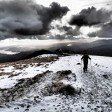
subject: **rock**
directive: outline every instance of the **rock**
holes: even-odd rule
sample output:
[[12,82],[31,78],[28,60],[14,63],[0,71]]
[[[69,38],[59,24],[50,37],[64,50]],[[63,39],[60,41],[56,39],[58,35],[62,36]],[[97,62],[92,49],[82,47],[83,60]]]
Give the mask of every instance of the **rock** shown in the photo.
[[45,109],[41,109],[40,111],[44,111],[45,112]]
[[30,105],[27,105],[27,109],[30,108]]
[[77,65],[81,65],[81,63],[77,63]]
[[107,79],[108,79],[108,76],[107,75],[103,75],[104,78]]

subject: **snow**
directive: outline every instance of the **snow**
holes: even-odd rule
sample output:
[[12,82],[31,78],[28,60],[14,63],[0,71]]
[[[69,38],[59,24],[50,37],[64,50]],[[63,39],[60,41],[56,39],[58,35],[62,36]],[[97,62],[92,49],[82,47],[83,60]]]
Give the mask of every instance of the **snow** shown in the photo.
[[[59,57],[59,59],[55,61],[43,63],[39,66],[37,66],[37,63],[32,63],[32,65],[28,64],[27,67],[24,68],[20,70],[15,68],[16,67],[12,66],[0,68],[1,69],[0,73],[5,73],[8,75],[0,76],[0,88],[10,88],[17,84],[19,79],[33,78],[35,76],[39,74],[43,73],[47,71],[52,71],[52,73],[50,73],[46,76],[38,83],[33,86],[30,90],[30,92],[21,98],[17,101],[11,102],[9,103],[10,109],[6,107],[0,109],[0,112],[24,112],[25,110],[30,112],[38,112],[42,111],[47,112],[94,112],[103,112],[101,111],[107,112],[111,112],[112,110],[112,105],[111,107],[112,101],[112,71],[112,57],[94,56],[90,56],[92,60],[91,59],[91,63],[89,60],[89,66],[88,71],[87,73],[83,73],[82,68],[83,68],[81,60],[81,55],[74,55],[70,56],[67,56]],[[64,83],[65,85],[69,84],[73,86],[75,88],[82,88],[82,94],[75,97],[68,96],[68,97],[59,94],[48,96],[42,96],[41,90],[44,90],[45,86],[51,84],[56,76],[58,71],[63,71],[66,70],[71,70],[72,72],[66,79],[66,77],[60,80],[60,82]],[[39,103],[33,104],[34,103],[33,98],[38,94],[40,98]],[[27,102],[30,102],[31,107],[27,110],[26,106],[17,108],[19,104],[23,104],[23,103],[27,105],[30,104]],[[46,57],[53,56],[51,55],[42,55],[41,58]],[[104,78],[103,75],[107,75],[108,79]],[[9,77],[11,73],[15,76]],[[76,82],[74,77],[76,74]],[[107,102],[107,104],[104,103]],[[19,75],[14,75],[17,74]]]
[[7,77],[9,76],[1,76],[0,79],[0,88],[4,89],[5,88],[9,88],[14,86],[17,82],[17,81],[10,78]]
[[12,73],[10,72],[14,71],[13,74],[20,74],[18,76],[8,77],[11,75],[4,76],[0,76],[0,88],[4,89],[13,87],[13,86],[17,84],[19,79],[27,78],[31,78],[37,75],[38,74],[40,74],[46,71],[45,67],[44,69],[43,66],[35,67],[33,66],[32,68],[31,65],[27,66],[29,67],[22,69],[24,70],[15,70],[14,67],[10,66],[11,67],[6,67],[2,68],[5,69],[0,73],[4,72],[2,73]]
[[12,72],[14,68],[13,66],[9,66],[9,67],[2,68],[6,74],[7,73]]
[[58,56],[54,54],[44,54],[37,57],[45,58],[43,57],[47,57]]

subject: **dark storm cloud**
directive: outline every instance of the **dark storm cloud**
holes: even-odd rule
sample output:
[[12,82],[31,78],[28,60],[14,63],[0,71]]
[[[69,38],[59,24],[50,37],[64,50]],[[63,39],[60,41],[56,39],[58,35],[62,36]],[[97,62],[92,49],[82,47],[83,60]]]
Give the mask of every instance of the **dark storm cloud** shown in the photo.
[[64,26],[63,28],[66,32],[67,35],[70,35],[77,36],[81,34],[79,26],[78,28],[77,26],[74,30],[72,27],[68,27]]
[[67,39],[75,39],[75,36],[77,36],[81,34],[80,29],[79,27],[73,27],[69,25],[57,24],[52,26],[51,24],[51,30],[52,28],[51,32],[47,33],[44,37],[43,34],[41,37],[40,35],[38,39],[42,39],[40,40],[47,39],[56,39],[60,40]]
[[88,36],[93,37],[97,36],[100,37],[112,37],[112,20],[111,22],[104,24],[99,31],[88,34]]
[[14,34],[27,35],[42,34],[46,33],[49,29],[49,26],[51,22],[55,19],[59,19],[63,17],[68,11],[69,9],[66,7],[62,7],[58,4],[57,3],[53,3],[49,6],[51,7],[45,7],[41,5],[39,5],[33,2],[25,0],[14,0],[12,1],[0,1],[0,33],[7,33],[7,32],[11,34],[11,33]]
[[80,14],[74,15],[72,16],[70,21],[69,22],[70,25],[76,25],[81,27],[82,26],[90,26],[94,25],[103,24],[108,21],[110,20],[111,12],[104,9],[97,10],[95,7],[90,7],[92,8],[84,9],[79,13]]
[[63,26],[57,25],[53,28],[52,26],[52,29],[58,29],[60,32],[64,32],[64,35],[67,35],[65,36],[69,35],[73,36],[77,36],[81,34],[80,29],[80,27],[73,28],[72,26],[64,26],[66,25]]

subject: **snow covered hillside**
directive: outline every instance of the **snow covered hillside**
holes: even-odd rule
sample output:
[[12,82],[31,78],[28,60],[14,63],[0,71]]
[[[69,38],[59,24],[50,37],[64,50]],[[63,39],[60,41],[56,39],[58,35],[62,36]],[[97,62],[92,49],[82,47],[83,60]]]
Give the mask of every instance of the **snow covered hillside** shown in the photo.
[[81,63],[81,55],[64,56],[50,55],[42,55],[40,56],[26,60],[10,63],[1,64],[0,67],[0,112],[112,112],[112,57],[90,56],[92,59],[90,63],[89,61],[89,68],[87,73],[83,73],[82,69],[83,67]]

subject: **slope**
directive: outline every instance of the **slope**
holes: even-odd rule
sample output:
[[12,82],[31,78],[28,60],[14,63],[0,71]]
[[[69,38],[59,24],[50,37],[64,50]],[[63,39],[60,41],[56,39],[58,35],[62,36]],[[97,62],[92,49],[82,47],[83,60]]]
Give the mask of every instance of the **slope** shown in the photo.
[[83,73],[82,70],[82,66],[80,61],[81,55],[64,56],[50,55],[42,55],[40,56],[26,60],[12,63],[2,64],[0,68],[0,100],[1,104],[0,108],[0,112],[42,112],[96,112],[111,112],[112,110],[112,80],[111,82],[112,76],[112,57],[92,56],[91,55],[92,61],[89,65],[89,69],[87,73]]

